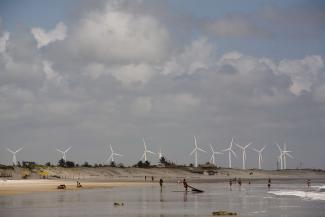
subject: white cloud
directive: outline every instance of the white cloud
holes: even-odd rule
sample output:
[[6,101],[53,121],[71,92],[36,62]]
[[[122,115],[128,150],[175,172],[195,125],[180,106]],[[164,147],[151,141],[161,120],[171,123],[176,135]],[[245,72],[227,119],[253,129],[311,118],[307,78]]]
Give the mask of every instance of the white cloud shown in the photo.
[[209,43],[206,38],[201,38],[194,41],[190,44],[192,45],[187,46],[183,52],[173,57],[168,61],[166,63],[163,68],[162,73],[166,75],[171,74],[177,74],[175,75],[184,74],[191,74],[195,73],[198,69],[206,69],[212,64],[212,60],[215,49],[215,45]]
[[10,33],[8,32],[4,32],[2,36],[1,38],[0,36],[0,54],[5,52],[7,47],[10,36]]
[[71,38],[73,46],[73,50],[78,54],[96,61],[113,62],[158,62],[165,58],[169,43],[169,32],[162,26],[158,22],[154,17],[148,15],[136,14],[132,14],[128,12],[124,12],[108,4],[104,12],[91,12],[77,25],[74,34]]
[[61,22],[56,25],[56,27],[52,30],[47,32],[41,28],[33,28],[32,27],[31,32],[35,39],[37,43],[37,48],[40,48],[45,46],[56,41],[60,41],[65,39],[66,38],[66,34],[67,28],[64,23]]
[[137,83],[146,84],[152,76],[154,72],[154,68],[147,64],[132,64],[128,65],[123,65],[118,67],[114,67],[110,70],[112,70],[112,75],[125,86],[128,86],[132,84]]
[[53,82],[59,85],[62,84],[63,80],[63,78],[60,74],[59,72],[55,71],[52,67],[53,63],[52,63],[48,61],[43,61],[43,69],[46,76],[47,81]]
[[279,73],[287,75],[291,78],[292,84],[290,90],[293,94],[298,95],[303,91],[310,91],[312,86],[317,80],[320,71],[324,69],[324,65],[323,61],[321,57],[316,55],[311,56],[307,56],[303,59],[299,60],[284,60],[280,61],[278,68]]

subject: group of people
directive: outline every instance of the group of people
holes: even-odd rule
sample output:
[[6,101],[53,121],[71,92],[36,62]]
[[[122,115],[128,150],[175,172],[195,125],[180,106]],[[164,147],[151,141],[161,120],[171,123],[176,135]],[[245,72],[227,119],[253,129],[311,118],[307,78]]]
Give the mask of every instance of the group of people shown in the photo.
[[[229,179],[229,184],[230,190],[232,190],[232,186],[234,182],[237,182],[239,187],[239,189],[241,189],[242,183],[242,182],[241,178],[236,178],[232,179]],[[271,187],[271,180],[272,179],[268,178],[268,181],[267,186],[269,190]],[[248,181],[248,185],[251,185],[251,181],[249,179]]]

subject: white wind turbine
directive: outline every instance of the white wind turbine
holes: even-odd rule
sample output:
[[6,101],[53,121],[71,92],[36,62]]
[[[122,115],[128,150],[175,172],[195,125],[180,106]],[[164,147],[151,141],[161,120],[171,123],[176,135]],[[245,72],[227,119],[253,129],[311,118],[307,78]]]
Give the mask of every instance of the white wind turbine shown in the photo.
[[280,167],[282,171],[283,169],[283,152],[279,144],[278,143],[276,144],[279,150],[280,154],[278,157],[278,160],[280,160]]
[[228,150],[229,158],[229,168],[232,168],[231,156],[233,153],[234,157],[236,157],[236,153],[232,150],[233,142],[233,138],[232,138],[229,148],[222,150],[223,152],[227,152]]
[[240,148],[242,151],[242,169],[245,170],[246,168],[246,149],[253,143],[249,143],[245,146],[241,146],[238,144],[235,145]]
[[146,163],[147,160],[147,153],[155,154],[155,153],[147,149],[146,143],[144,139],[143,140],[144,148],[144,152],[141,158],[141,161],[143,158]]
[[161,148],[160,146],[159,151],[157,154],[158,154],[158,159],[161,160],[161,158],[162,158],[164,154],[161,149]]
[[114,156],[124,156],[120,154],[114,152],[111,144],[109,144],[110,149],[111,153],[108,159],[107,158],[107,162],[111,161],[112,162],[116,162],[114,160]]
[[215,165],[215,154],[225,154],[221,152],[214,151],[213,145],[211,143],[210,146],[212,154],[210,161],[211,163]]
[[286,143],[284,143],[283,148],[282,154],[283,156],[283,169],[287,169],[287,166],[286,159],[287,161],[286,156],[287,156],[293,159],[293,157],[290,153],[292,152],[288,150],[287,151]]
[[193,155],[195,152],[195,165],[193,166],[197,167],[198,165],[198,151],[205,152],[206,152],[206,151],[202,149],[197,146],[197,141],[195,135],[194,138],[194,143],[195,147],[190,154],[191,155]]
[[259,150],[254,148],[252,149],[258,153],[258,159],[259,165],[259,169],[262,169],[261,165],[262,161],[262,153],[266,147],[265,145],[263,148]]
[[18,149],[15,151],[10,150],[12,149],[6,148],[7,150],[8,151],[13,155],[12,160],[13,165],[17,165],[17,161],[16,154],[23,149],[23,147]]
[[59,149],[56,150],[61,153],[62,153],[62,158],[66,163],[66,153],[72,148],[70,147],[68,148],[64,151],[63,151]]

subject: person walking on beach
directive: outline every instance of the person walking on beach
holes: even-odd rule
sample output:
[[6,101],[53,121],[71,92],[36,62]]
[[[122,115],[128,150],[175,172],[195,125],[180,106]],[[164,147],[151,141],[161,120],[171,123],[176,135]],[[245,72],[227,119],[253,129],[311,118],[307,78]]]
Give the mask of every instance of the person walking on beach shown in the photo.
[[161,177],[159,181],[160,187],[161,192],[162,191],[163,183],[163,179]]
[[185,178],[183,180],[183,185],[185,189],[186,193],[188,190],[188,185]]
[[232,179],[229,180],[230,192],[232,189]]
[[154,182],[154,176],[151,177],[152,182]]
[[269,177],[268,182],[268,188],[270,191],[271,183],[271,179]]
[[312,180],[308,179],[307,178],[306,183],[308,190],[310,189],[311,181]]
[[238,180],[239,190],[241,190],[241,188],[242,182],[240,177]]

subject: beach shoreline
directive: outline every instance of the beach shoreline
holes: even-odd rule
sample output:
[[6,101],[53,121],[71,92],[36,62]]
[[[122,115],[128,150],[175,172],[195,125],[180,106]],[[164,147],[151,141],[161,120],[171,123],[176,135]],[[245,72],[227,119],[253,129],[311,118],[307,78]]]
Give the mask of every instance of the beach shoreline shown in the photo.
[[[0,196],[39,192],[50,192],[63,191],[56,188],[62,184],[66,185],[66,191],[75,190],[99,188],[126,187],[132,187],[148,185],[157,185],[160,178],[166,183],[177,183],[181,181],[185,178],[190,183],[218,183],[227,182],[231,179],[241,179],[243,184],[247,184],[249,180],[252,184],[267,183],[268,178],[272,179],[272,183],[283,183],[298,182],[304,185],[306,179],[321,182],[325,181],[325,172],[321,170],[247,170],[222,168],[202,169],[201,170],[190,168],[181,169],[179,168],[115,168],[111,167],[93,168],[81,168],[41,167],[37,169],[27,170],[24,168],[15,168],[11,170],[2,170],[2,174],[10,174],[10,177],[0,177]],[[82,188],[77,188],[77,181],[81,182]],[[26,174],[28,174],[28,178],[22,179]],[[215,172],[212,174],[208,172]]]

